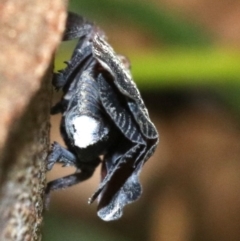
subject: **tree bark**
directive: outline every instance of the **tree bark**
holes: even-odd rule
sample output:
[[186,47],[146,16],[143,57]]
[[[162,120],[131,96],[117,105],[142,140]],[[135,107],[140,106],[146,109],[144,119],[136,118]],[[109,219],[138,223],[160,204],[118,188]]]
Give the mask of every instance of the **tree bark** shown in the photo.
[[0,195],[0,241],[6,241],[41,240],[41,236],[40,229],[42,220],[44,191],[45,185],[45,161],[49,145],[49,117],[51,101],[51,86],[52,66],[51,62],[54,51],[61,40],[61,35],[64,29],[66,14],[66,0],[56,0],[52,1],[42,0],[23,0],[19,1],[9,0],[5,0],[0,3],[0,96]]

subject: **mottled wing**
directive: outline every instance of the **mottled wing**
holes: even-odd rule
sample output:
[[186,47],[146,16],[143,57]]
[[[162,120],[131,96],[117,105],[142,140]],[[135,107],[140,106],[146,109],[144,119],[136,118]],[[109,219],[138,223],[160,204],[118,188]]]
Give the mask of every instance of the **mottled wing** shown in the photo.
[[116,86],[120,92],[134,102],[133,106],[129,100],[129,107],[142,132],[147,138],[152,139],[158,139],[158,134],[155,127],[149,118],[148,112],[142,99],[137,87],[135,83],[132,79],[131,75],[128,69],[124,65],[119,58],[115,53],[111,46],[99,35],[95,34],[93,41],[93,53],[95,57],[105,69],[109,71],[109,72],[113,77],[113,81]]
[[91,202],[99,196],[99,200],[98,215],[103,219],[107,221],[119,218],[122,214],[122,210],[125,205],[134,201],[141,195],[141,186],[138,179],[139,171],[136,171],[136,166],[135,164],[136,160],[142,159],[146,152],[146,144],[141,133],[138,128],[134,119],[127,108],[127,104],[121,102],[115,90],[110,86],[102,75],[99,75],[97,80],[99,87],[99,92],[102,105],[109,116],[116,125],[126,139],[119,143],[119,146],[114,149],[110,150],[105,158],[105,167],[106,175],[103,179],[94,195],[88,200]]
[[124,136],[132,142],[141,144],[145,145],[145,142],[136,124],[136,122],[133,118],[128,109],[127,103],[122,104],[117,95],[120,93],[116,93],[113,89],[104,78],[102,75],[98,75],[99,92],[101,101],[104,108],[107,113]]
[[142,190],[141,186],[139,182],[139,173],[138,169],[135,169],[116,193],[112,196],[111,197],[110,195],[111,199],[106,197],[107,196],[108,188],[111,186],[110,183],[106,185],[106,187],[100,197],[100,200],[97,214],[101,218],[106,221],[110,221],[118,219],[122,216],[124,206],[134,201],[139,198],[142,192]]

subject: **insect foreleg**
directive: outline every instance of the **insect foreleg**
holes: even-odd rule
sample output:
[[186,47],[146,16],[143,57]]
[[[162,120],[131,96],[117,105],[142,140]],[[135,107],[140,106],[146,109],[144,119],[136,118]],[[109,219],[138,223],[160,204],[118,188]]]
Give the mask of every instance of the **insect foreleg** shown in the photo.
[[64,167],[65,166],[77,166],[77,157],[72,153],[58,144],[57,142],[54,142],[52,146],[52,150],[49,156],[48,155],[47,164],[47,169],[50,170],[51,170],[54,164],[57,163],[62,163]]

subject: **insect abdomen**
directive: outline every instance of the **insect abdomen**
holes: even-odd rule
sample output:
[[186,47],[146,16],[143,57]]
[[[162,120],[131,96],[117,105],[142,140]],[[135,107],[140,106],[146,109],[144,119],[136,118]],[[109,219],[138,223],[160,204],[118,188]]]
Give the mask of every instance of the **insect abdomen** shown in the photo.
[[103,113],[99,95],[98,87],[98,83],[94,80],[90,71],[83,71],[82,75],[76,76],[76,84],[73,96],[71,100],[69,101],[69,105],[65,117],[65,124],[67,132],[68,137],[72,140],[72,144],[77,147],[81,149],[85,149],[106,138],[110,130],[106,117]]

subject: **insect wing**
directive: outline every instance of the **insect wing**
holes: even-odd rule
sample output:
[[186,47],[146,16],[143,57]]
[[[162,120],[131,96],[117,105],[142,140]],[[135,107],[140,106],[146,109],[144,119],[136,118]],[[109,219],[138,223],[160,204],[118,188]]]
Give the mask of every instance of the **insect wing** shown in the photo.
[[[90,203],[99,196],[98,201],[99,201],[98,210],[98,214],[103,220],[108,221],[114,220],[120,218],[122,215],[122,210],[125,205],[134,201],[141,195],[141,186],[138,177],[140,170],[139,168],[134,167],[134,163],[139,154],[140,145],[136,145],[127,152],[122,155],[115,165],[109,165],[106,176],[100,184],[98,189],[90,199],[89,202]],[[106,164],[112,161],[110,160],[106,160]]]
[[141,134],[136,126],[136,125],[135,121],[127,110],[126,111],[127,106],[123,107],[117,97],[117,93],[114,92],[112,88],[107,82],[102,75],[99,75],[98,79],[99,87],[100,98],[103,106],[108,114],[121,132],[127,138],[132,142],[139,143],[145,145],[145,142],[142,137]]
[[106,221],[110,221],[118,219],[122,216],[122,210],[124,206],[134,201],[138,198],[139,198],[142,192],[142,189],[138,178],[139,174],[137,170],[135,172],[130,175],[125,183],[121,187],[118,192],[115,193],[115,194],[107,205],[104,203],[106,202],[104,198],[103,198],[105,194],[104,190],[101,198],[100,196],[100,201],[98,211],[97,213],[99,217]]
[[139,125],[142,132],[147,138],[152,139],[158,139],[158,134],[155,127],[149,118],[148,112],[146,108],[139,92],[135,83],[132,79],[130,72],[126,68],[115,53],[111,46],[102,38],[96,34],[93,39],[93,53],[96,58],[103,67],[108,70],[113,77],[113,81],[116,86],[122,94],[126,96],[136,104],[129,104],[129,107],[133,114],[136,121]]

